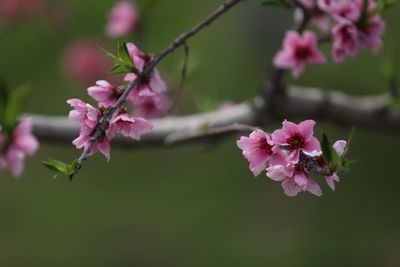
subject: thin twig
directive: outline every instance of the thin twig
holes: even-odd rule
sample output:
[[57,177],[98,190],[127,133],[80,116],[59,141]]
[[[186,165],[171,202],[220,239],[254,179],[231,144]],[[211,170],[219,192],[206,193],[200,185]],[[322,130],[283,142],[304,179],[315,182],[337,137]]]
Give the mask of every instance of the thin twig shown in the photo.
[[179,86],[177,91],[172,101],[171,102],[168,113],[170,114],[173,113],[174,110],[177,105],[179,99],[183,91],[185,82],[186,80],[187,70],[189,59],[189,46],[186,44],[184,44],[184,60],[182,68]]
[[92,136],[89,141],[88,146],[84,150],[78,160],[78,166],[81,167],[83,162],[88,158],[94,146],[95,142],[101,138],[109,126],[113,114],[122,106],[129,94],[136,86],[143,77],[148,77],[159,62],[163,60],[166,56],[174,51],[179,47],[185,43],[188,39],[196,34],[204,28],[209,25],[219,17],[242,0],[228,0],[223,3],[213,12],[206,18],[188,31],[181,34],[178,38],[162,51],[154,56],[152,60],[145,66],[143,72],[133,81],[128,84],[120,98],[111,106],[108,109],[100,120],[96,127]]

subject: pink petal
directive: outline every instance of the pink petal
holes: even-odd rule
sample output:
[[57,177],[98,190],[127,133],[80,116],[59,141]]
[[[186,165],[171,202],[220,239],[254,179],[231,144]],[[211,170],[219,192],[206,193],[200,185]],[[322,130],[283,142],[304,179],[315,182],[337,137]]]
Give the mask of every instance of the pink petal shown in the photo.
[[301,135],[302,135],[305,140],[309,140],[313,135],[313,130],[316,123],[315,121],[311,120],[307,120],[302,122],[298,125],[298,130]]
[[22,173],[24,166],[23,164],[24,154],[16,149],[10,148],[7,153],[6,155],[6,159],[7,163],[12,175],[15,177],[19,177]]
[[284,192],[287,196],[292,197],[296,196],[298,193],[302,191],[302,188],[295,182],[293,178],[289,178],[289,179],[284,180],[281,185],[284,190]]
[[291,68],[294,66],[295,62],[293,57],[293,53],[292,51],[282,50],[275,55],[273,60],[274,66],[279,67],[277,68],[282,68],[286,69]]
[[303,152],[308,155],[316,153],[318,154],[321,150],[321,148],[319,140],[313,136],[308,140],[308,141],[303,148]]
[[303,62],[297,62],[293,67],[292,69],[292,73],[293,77],[298,78],[304,71],[305,63]]
[[150,85],[149,83],[151,90],[152,90],[158,93],[161,93],[167,90],[166,84],[165,83],[162,79],[160,75],[158,70],[154,70],[150,78]]
[[322,191],[320,187],[313,179],[309,178],[308,179],[308,184],[306,190],[313,194],[317,196],[322,196]]
[[298,45],[299,41],[301,38],[298,32],[294,31],[290,30],[292,31],[287,31],[285,35],[283,47],[287,49],[292,49]]
[[100,152],[106,157],[107,161],[111,160],[110,159],[110,145],[107,139],[108,138],[103,138],[105,139],[101,142],[97,142],[97,147]]
[[334,173],[330,176],[326,176],[325,178],[328,185],[334,192],[335,189],[335,181],[338,182],[340,181],[340,179],[336,173]]
[[287,145],[287,138],[285,134],[285,131],[281,129],[276,129],[271,135],[272,140],[275,144],[282,145]]
[[347,144],[347,142],[343,140],[339,140],[334,143],[333,147],[339,156],[341,156],[343,154]]
[[283,125],[282,129],[284,132],[286,137],[290,137],[298,133],[298,125],[285,119],[282,124]]

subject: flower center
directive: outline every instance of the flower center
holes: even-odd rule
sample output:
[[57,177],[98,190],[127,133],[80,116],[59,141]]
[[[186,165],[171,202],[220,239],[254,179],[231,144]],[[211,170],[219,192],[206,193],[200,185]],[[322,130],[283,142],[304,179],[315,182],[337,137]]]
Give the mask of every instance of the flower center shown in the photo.
[[260,142],[259,151],[263,151],[264,152],[268,155],[271,155],[272,153],[272,147],[274,146],[272,146],[268,143],[266,139],[262,139]]
[[287,140],[287,141],[289,145],[289,149],[292,150],[303,148],[306,142],[305,141],[304,137],[298,133],[296,133]]
[[301,46],[296,49],[295,54],[296,59],[301,60],[305,60],[309,57],[310,53],[311,52],[309,48],[304,46]]

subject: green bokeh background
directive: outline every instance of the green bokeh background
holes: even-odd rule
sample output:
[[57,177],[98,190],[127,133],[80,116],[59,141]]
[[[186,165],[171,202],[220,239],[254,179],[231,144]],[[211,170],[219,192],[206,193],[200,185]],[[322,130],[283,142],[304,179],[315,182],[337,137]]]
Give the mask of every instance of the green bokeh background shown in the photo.
[[[400,266],[400,234],[398,153],[400,146],[398,131],[359,128],[350,155],[359,160],[350,173],[344,173],[335,193],[323,185],[324,196],[320,198],[304,193],[295,198],[285,197],[279,184],[260,176],[254,179],[232,138],[214,147],[191,145],[179,148],[136,150],[112,150],[112,160],[108,163],[99,154],[89,161],[73,182],[63,178],[55,179],[39,162],[50,157],[69,161],[80,154],[71,145],[42,143],[40,151],[26,162],[26,171],[19,181],[4,173],[0,175],[0,266],[280,266]],[[284,31],[292,24],[290,11],[263,7],[255,0],[244,2],[203,32],[189,41],[191,52],[191,62],[185,96],[200,103],[225,100],[241,101],[258,93],[267,76],[267,68],[272,56],[280,46]],[[65,0],[58,3],[69,10],[69,19],[63,28],[54,29],[40,19],[0,28],[0,73],[13,86],[29,81],[35,89],[25,111],[53,115],[66,115],[69,109],[65,102],[70,97],[85,97],[83,89],[68,80],[60,67],[60,56],[69,42],[86,37],[105,38],[103,32],[106,15],[114,0]],[[400,39],[400,5],[384,14],[387,24],[384,49],[377,55],[365,53],[340,65],[309,66],[301,79],[291,81],[297,84],[339,89],[352,94],[380,93],[386,91],[387,83],[379,71],[394,47],[398,47]],[[144,28],[141,44],[148,51],[159,51],[184,30],[196,23],[219,4],[219,0],[160,0],[142,20]],[[160,64],[161,71],[174,83],[178,76],[183,52],[179,51]],[[346,138],[349,127],[319,122],[317,133],[323,128],[332,138]],[[137,0],[138,7],[144,7],[149,0]],[[279,125],[267,125],[266,130],[272,130]]]

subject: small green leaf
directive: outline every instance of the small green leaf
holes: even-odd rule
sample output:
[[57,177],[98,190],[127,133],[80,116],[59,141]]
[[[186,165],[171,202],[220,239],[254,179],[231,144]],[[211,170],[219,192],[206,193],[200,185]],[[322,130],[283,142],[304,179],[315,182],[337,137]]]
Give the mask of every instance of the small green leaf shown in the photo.
[[328,138],[325,133],[322,133],[322,138],[321,147],[323,154],[323,155],[325,159],[328,163],[332,162],[332,159],[333,157],[331,153],[331,147],[332,147],[328,139]]
[[339,156],[331,144],[328,138],[325,133],[322,133],[322,139],[321,148],[325,159],[329,164],[330,168],[332,171],[336,171],[340,166],[341,164],[341,160]]
[[114,60],[116,62],[122,63],[119,58],[119,57],[110,52],[103,48],[99,46],[98,45],[98,49],[100,49],[100,50],[105,56],[110,58]]
[[117,65],[113,67],[109,72],[111,74],[121,74],[132,73],[132,70],[129,68],[123,65]]
[[6,130],[10,132],[12,131],[18,122],[19,118],[22,108],[26,101],[31,91],[31,86],[26,84],[11,91],[9,94],[8,100],[3,112],[2,117],[2,122]]
[[262,5],[269,6],[278,6],[288,8],[292,7],[292,1],[290,0],[264,0],[263,2],[262,0]]
[[75,160],[70,164],[61,161],[50,159],[47,161],[42,161],[42,164],[52,171],[56,172],[56,177],[59,173],[60,174],[67,176],[71,179],[73,178],[73,177],[77,172],[79,168],[79,165],[77,160]]
[[130,56],[127,46],[126,42],[122,42],[118,41],[118,56],[125,66],[131,69],[135,69],[135,67]]

